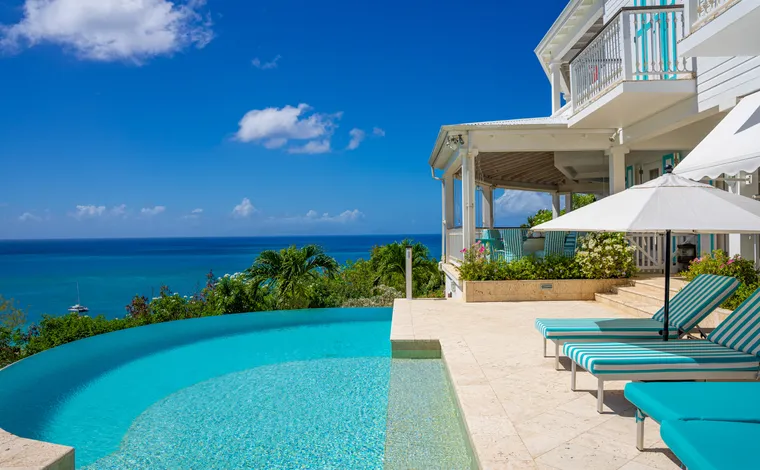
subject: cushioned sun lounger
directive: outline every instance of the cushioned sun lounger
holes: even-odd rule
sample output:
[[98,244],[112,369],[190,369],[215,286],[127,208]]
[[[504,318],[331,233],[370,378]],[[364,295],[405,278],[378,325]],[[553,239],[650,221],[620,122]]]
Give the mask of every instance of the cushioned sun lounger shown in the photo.
[[571,359],[571,388],[575,390],[577,364],[598,378],[597,408],[601,414],[603,407],[603,382],[611,380],[631,380],[635,381],[658,380],[757,380],[760,364],[760,288],[731,313],[705,340],[686,340],[637,342],[583,343],[565,343],[564,353]]
[[760,467],[758,460],[757,445],[760,440],[760,424],[756,423],[724,421],[700,420],[677,420],[663,422],[660,432],[662,439],[689,470],[726,470],[755,469]]
[[644,429],[644,421],[648,416],[659,423],[670,420],[714,420],[760,422],[760,382],[637,382],[627,384],[625,388],[625,396],[637,409],[636,417],[637,427],[637,448],[643,451]]
[[[651,319],[639,318],[602,318],[572,319],[540,318],[536,320],[535,325],[543,337],[545,356],[547,339],[555,342],[555,368],[559,368],[559,360],[560,346],[566,342],[661,340],[662,336],[664,311],[662,307]],[[731,296],[740,285],[739,281],[732,277],[705,274],[699,276],[689,283],[671,299],[669,317],[669,337],[678,338],[692,330],[716,308]]]

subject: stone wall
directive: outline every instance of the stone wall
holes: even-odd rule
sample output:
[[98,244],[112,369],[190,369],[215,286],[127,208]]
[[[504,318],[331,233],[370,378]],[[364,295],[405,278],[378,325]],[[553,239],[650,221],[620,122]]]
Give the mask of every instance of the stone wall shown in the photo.
[[464,281],[463,293],[462,297],[465,302],[535,301],[555,300],[559,301],[582,300],[594,300],[594,294],[610,292],[613,286],[632,285],[631,279],[606,279],[602,280],[519,280],[497,281]]

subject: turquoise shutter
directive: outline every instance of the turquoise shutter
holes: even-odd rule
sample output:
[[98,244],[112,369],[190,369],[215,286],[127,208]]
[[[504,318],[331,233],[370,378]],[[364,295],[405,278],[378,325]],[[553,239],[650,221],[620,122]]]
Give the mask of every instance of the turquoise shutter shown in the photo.
[[625,172],[625,185],[626,189],[631,187],[635,185],[634,174],[634,170],[633,166],[627,166]]

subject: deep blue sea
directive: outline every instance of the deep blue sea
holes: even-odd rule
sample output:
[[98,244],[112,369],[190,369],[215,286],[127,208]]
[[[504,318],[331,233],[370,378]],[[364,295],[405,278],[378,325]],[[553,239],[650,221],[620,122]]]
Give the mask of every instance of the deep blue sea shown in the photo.
[[[240,272],[249,267],[259,252],[270,249],[280,249],[293,244],[299,246],[311,243],[320,245],[339,262],[367,258],[372,247],[402,240],[405,236],[383,235],[325,236],[230,238],[193,238],[0,241],[0,295],[15,299],[20,306],[27,309],[29,322],[37,321],[43,313],[54,315],[65,314],[68,307],[77,302],[76,282],[80,285],[81,303],[90,308],[90,316],[102,314],[110,318],[124,316],[126,306],[134,295],[155,296],[162,285],[168,285],[172,291],[185,295],[191,295],[205,285],[206,275],[211,269],[217,277],[227,273]],[[412,235],[413,240],[426,244],[437,259],[440,255],[440,234]]]

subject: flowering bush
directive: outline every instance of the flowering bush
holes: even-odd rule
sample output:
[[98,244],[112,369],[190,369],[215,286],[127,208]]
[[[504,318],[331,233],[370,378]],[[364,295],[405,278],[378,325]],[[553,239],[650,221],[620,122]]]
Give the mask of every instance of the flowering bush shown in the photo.
[[722,306],[723,308],[734,309],[744,300],[756,290],[760,284],[760,277],[754,266],[754,262],[742,258],[738,255],[730,258],[723,250],[715,250],[710,254],[706,254],[699,258],[694,259],[690,264],[689,269],[683,273],[684,278],[689,282],[701,274],[714,274],[734,277],[739,280],[742,284],[735,294],[726,301]]
[[468,249],[466,248],[462,250],[464,261],[459,267],[460,277],[465,280],[481,281],[494,280],[500,279],[497,274],[499,267],[504,262],[494,261],[490,261],[488,251],[485,246],[478,242]]
[[591,233],[579,239],[580,248],[576,255],[576,258],[583,276],[590,279],[601,279],[624,278],[632,277],[636,271],[635,261],[633,256],[635,249],[627,243],[624,233]]
[[566,257],[559,255],[550,255],[543,259],[533,256],[529,256],[510,262],[499,260],[490,260],[488,250],[482,245],[478,243],[469,249],[464,250],[464,262],[458,267],[461,279],[471,281],[514,280],[526,280],[579,279],[583,278],[580,267],[575,258]]

